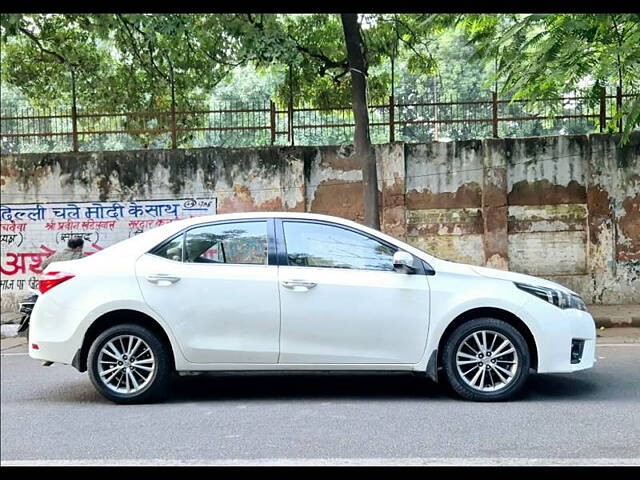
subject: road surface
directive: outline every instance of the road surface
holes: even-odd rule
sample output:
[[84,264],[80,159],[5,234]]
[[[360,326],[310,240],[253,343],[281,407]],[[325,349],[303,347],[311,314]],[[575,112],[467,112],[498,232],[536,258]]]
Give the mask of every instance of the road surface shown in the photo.
[[453,399],[444,387],[411,375],[208,374],[177,379],[167,403],[136,406],[119,406],[104,400],[94,389],[87,376],[66,365],[43,366],[26,355],[24,344],[1,352],[1,465],[46,464],[98,464],[121,465],[156,464],[369,464],[443,464],[629,464],[640,465],[640,343],[598,347],[599,362],[593,370],[569,375],[532,375],[519,400],[505,403],[474,403]]

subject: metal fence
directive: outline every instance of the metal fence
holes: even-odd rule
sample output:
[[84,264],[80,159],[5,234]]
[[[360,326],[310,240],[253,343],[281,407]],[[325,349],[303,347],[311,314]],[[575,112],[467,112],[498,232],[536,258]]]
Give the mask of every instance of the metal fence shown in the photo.
[[[242,147],[277,145],[314,145],[352,143],[354,123],[351,107],[318,108],[306,105],[278,105],[270,101],[245,103],[220,103],[210,109],[197,111],[184,111],[174,106],[168,111],[123,112],[99,113],[81,111],[72,106],[71,111],[23,109],[2,111],[0,131],[1,154],[41,152],[110,150],[158,148],[191,148],[217,146]],[[479,138],[601,132],[622,108],[624,98],[638,97],[638,93],[623,94],[619,87],[615,92],[603,92],[598,96],[580,94],[534,101],[500,99],[495,93],[487,92],[475,99],[461,98],[428,98],[421,102],[390,98],[386,104],[370,106],[370,130],[373,143],[383,143],[396,141],[417,142],[447,139],[455,140]],[[617,122],[616,129],[622,130],[622,119]]]

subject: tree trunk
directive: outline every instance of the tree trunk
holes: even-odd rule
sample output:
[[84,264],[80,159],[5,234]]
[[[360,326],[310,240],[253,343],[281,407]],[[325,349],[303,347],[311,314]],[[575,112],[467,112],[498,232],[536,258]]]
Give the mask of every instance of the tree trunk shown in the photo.
[[355,119],[355,132],[354,136],[355,152],[361,163],[363,183],[364,223],[371,228],[380,229],[377,176],[375,157],[370,138],[368,108],[366,94],[367,70],[364,45],[357,20],[357,14],[341,14],[341,18],[347,51],[348,64],[351,69],[352,90],[352,107]]

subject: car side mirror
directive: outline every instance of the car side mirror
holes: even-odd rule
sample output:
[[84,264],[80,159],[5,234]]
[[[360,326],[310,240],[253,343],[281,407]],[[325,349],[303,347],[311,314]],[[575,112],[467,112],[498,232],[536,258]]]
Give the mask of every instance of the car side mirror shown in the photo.
[[416,272],[416,268],[414,264],[414,257],[407,252],[403,251],[397,251],[393,257],[393,261],[394,269],[397,271],[408,274],[412,274]]

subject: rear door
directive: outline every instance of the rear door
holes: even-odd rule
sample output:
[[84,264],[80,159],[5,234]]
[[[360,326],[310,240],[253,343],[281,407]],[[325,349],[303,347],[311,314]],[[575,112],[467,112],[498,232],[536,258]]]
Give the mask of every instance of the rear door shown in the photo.
[[408,274],[394,271],[392,258],[398,248],[351,228],[328,222],[282,219],[277,223],[281,317],[280,363],[321,364],[412,364],[421,359],[426,343],[429,315],[429,286],[425,273]]
[[230,221],[194,226],[139,258],[136,265],[136,274],[145,300],[171,327],[187,360],[194,363],[277,363],[280,316],[276,264],[269,264],[269,248],[273,249],[271,257],[276,258],[273,234],[273,219],[253,219],[249,221]]

